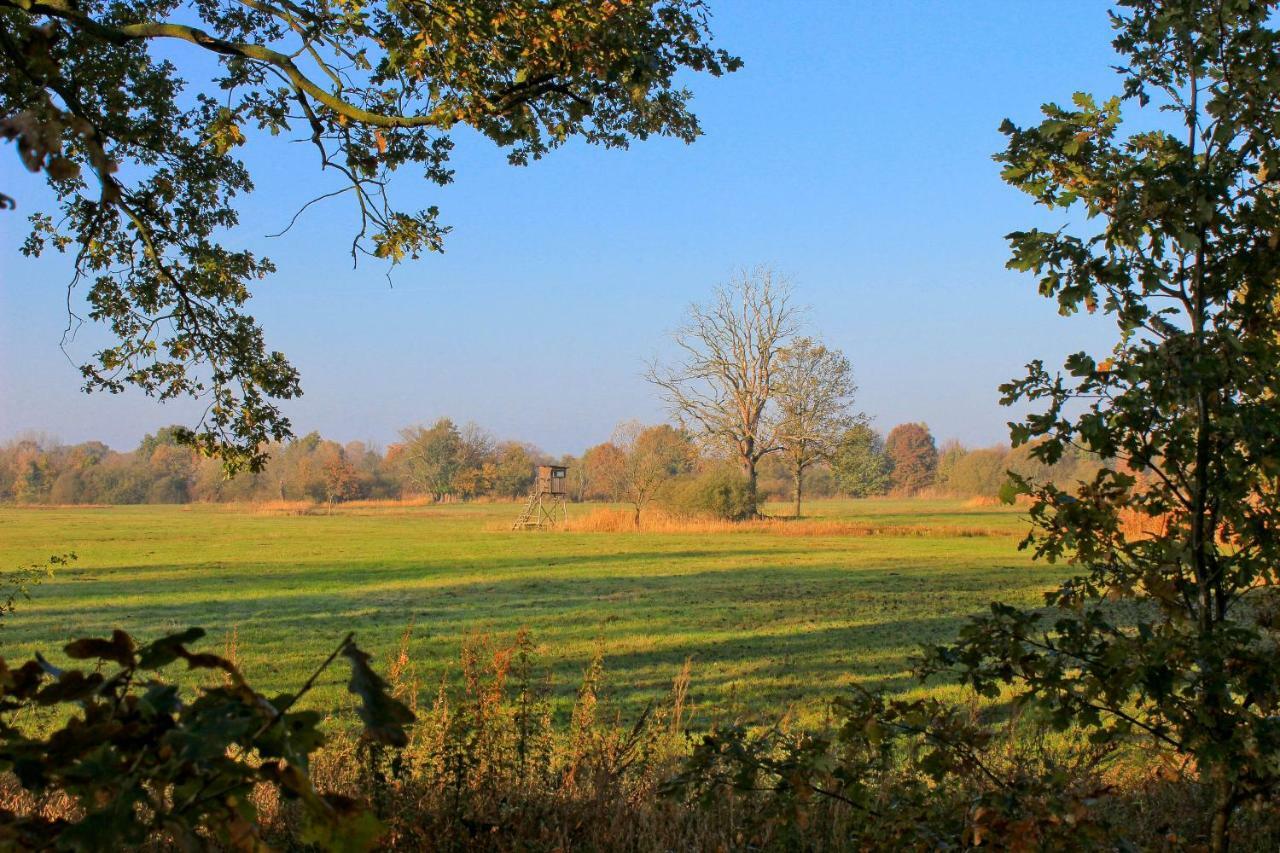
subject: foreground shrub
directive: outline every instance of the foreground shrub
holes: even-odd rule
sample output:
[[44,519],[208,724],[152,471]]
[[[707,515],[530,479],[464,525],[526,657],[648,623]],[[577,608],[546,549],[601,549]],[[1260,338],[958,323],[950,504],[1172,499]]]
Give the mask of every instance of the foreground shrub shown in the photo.
[[662,502],[668,511],[677,515],[735,521],[753,518],[759,513],[756,494],[747,477],[727,467],[716,467],[698,475],[673,481],[668,487]]
[[830,733],[789,733],[775,729],[752,733],[736,725],[704,736],[681,773],[668,782],[667,792],[707,805],[728,797],[756,815],[757,844],[772,840],[773,847],[803,847],[815,827],[843,826],[832,846],[857,850],[960,849],[984,846],[999,849],[1083,849],[1114,846],[1117,837],[1095,802],[1107,789],[1096,769],[1108,750],[1093,749],[1072,753],[1055,751],[1041,739],[987,726],[973,709],[932,700],[890,701],[863,690],[836,702],[841,724]]
[[[703,736],[680,771],[663,787],[666,794],[719,819],[735,814],[735,849],[888,851],[989,850],[1020,851],[1204,850],[1214,835],[1212,780],[1205,780],[1174,755],[1137,744],[1092,743],[1083,730],[1058,734],[1046,720],[1024,717],[1020,711],[927,699],[895,700],[857,689],[834,704],[834,726],[821,731],[752,730],[732,724]],[[1241,850],[1280,850],[1280,805],[1258,802],[1240,815],[1233,833]]]
[[[364,654],[345,643],[340,652],[351,659],[363,728],[344,715],[328,718],[323,738],[317,731],[318,715],[291,708],[288,695],[269,701],[242,686],[225,660],[185,651],[182,634],[132,653],[138,660],[119,710],[105,705],[124,671],[125,637],[74,644],[68,653],[110,665],[114,673],[47,676],[34,701],[77,696],[82,679],[100,684],[85,700],[90,710],[44,740],[28,739],[8,719],[1,756],[12,772],[0,777],[0,848],[116,849],[126,846],[232,849],[350,849],[534,851],[809,850],[959,850],[1196,849],[1207,835],[1209,790],[1158,754],[1124,755],[1120,749],[1054,736],[1043,722],[930,700],[892,701],[860,691],[838,701],[826,728],[797,732],[784,721],[764,731],[714,713],[710,731],[695,740],[685,730],[707,718],[690,704],[691,665],[676,672],[669,693],[626,716],[612,704],[602,648],[587,665],[570,709],[554,710],[551,681],[527,632],[505,645],[479,635],[464,642],[458,676],[423,694],[405,633],[385,684],[366,669]],[[224,682],[185,706],[170,686],[142,681],[170,653]],[[1248,810],[1234,831],[1243,849],[1280,849],[1280,826],[1274,806]],[[30,668],[5,673],[8,712]]]
[[[0,808],[0,849],[102,850],[149,844],[192,849],[215,844],[244,850],[261,847],[261,829],[252,793],[263,785],[297,804],[300,841],[331,849],[370,849],[384,830],[377,818],[354,798],[317,791],[309,774],[310,757],[325,739],[318,728],[320,714],[293,708],[335,658],[344,656],[351,665],[350,691],[359,696],[365,743],[398,746],[408,741],[403,727],[414,719],[408,708],[387,693],[385,683],[369,668],[369,658],[348,636],[298,692],[269,699],[253,690],[233,664],[215,654],[190,652],[187,647],[204,635],[197,627],[138,648],[130,636],[117,629],[109,639],[79,639],[64,647],[71,659],[94,662],[91,670],[59,669],[40,656],[13,670],[0,660],[0,769],[10,773],[5,808]],[[210,670],[221,675],[220,684],[200,688],[194,700],[183,700],[178,687],[161,679],[157,672],[180,659],[195,670]],[[52,715],[57,727],[48,735],[25,731],[19,719]]]

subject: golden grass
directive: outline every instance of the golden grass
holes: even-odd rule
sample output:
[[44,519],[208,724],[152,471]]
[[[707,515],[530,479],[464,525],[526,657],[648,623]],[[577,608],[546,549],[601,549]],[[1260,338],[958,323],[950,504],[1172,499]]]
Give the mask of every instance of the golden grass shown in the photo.
[[646,509],[641,515],[638,527],[632,510],[598,507],[585,514],[571,516],[561,530],[576,533],[730,534],[737,533],[763,533],[784,536],[954,537],[1012,536],[1017,532],[997,527],[944,524],[915,524],[883,523],[822,519],[799,519],[773,517],[742,521],[690,517],[673,514],[660,509]]
[[250,505],[251,511],[257,515],[310,515],[319,510],[320,506],[313,501],[298,501],[276,500],[255,503]]
[[336,502],[330,507],[328,503],[306,500],[282,500],[260,501],[244,505],[255,515],[321,515],[333,513],[345,513],[354,511],[412,509],[441,505],[454,502],[439,502],[428,496],[412,496],[398,499],[366,499]]

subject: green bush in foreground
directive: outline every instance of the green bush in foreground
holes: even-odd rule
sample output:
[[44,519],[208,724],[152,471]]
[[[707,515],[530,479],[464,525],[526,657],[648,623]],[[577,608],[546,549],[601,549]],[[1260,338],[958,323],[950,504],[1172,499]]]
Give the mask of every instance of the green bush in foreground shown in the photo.
[[[58,669],[39,656],[13,670],[0,660],[0,769],[11,773],[21,791],[10,791],[8,799],[34,801],[51,794],[64,798],[55,815],[40,809],[0,809],[0,848],[100,850],[168,841],[185,850],[220,844],[239,849],[258,849],[262,844],[252,792],[263,784],[300,804],[303,826],[298,840],[328,849],[367,849],[384,831],[376,816],[354,799],[316,791],[308,772],[311,754],[324,742],[318,713],[293,708],[335,658],[343,655],[351,665],[350,691],[359,696],[365,738],[371,743],[398,746],[408,741],[403,727],[414,719],[410,710],[386,692],[386,683],[369,668],[369,658],[348,636],[297,693],[268,698],[251,689],[232,662],[216,655],[189,651],[187,646],[204,635],[195,627],[138,648],[128,634],[116,630],[109,639],[79,639],[65,646],[68,657],[93,663],[92,669]],[[200,688],[194,700],[185,700],[175,685],[165,682],[155,673],[178,660],[220,676],[220,683]],[[18,719],[41,709],[64,713],[66,721],[48,735],[26,731]]]

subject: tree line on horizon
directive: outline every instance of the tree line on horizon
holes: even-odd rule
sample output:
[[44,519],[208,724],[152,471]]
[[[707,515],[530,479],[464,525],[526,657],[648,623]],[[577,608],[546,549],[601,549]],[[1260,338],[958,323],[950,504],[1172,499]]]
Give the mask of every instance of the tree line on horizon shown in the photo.
[[[521,499],[532,489],[537,464],[567,466],[570,500],[627,503],[639,514],[651,501],[673,498],[681,486],[700,480],[731,486],[742,479],[730,456],[699,442],[691,432],[669,424],[645,425],[633,420],[620,424],[609,438],[576,455],[554,456],[525,441],[499,440],[480,426],[443,417],[431,424],[408,427],[385,449],[360,441],[340,443],[314,432],[272,447],[265,469],[228,478],[220,462],[180,443],[174,426],[149,434],[132,450],[118,451],[97,440],[70,445],[40,436],[21,437],[0,446],[0,501],[19,504],[176,504],[196,502],[306,501],[330,504],[353,500],[429,499],[438,502]],[[805,493],[813,497],[931,496],[996,497],[1009,472],[1053,480],[1066,487],[1093,474],[1102,463],[1081,453],[1046,467],[1024,447],[970,447],[953,440],[938,446],[927,425],[913,422],[896,426],[884,436],[864,422],[846,428],[831,453],[803,471]],[[795,492],[794,471],[784,454],[764,455],[759,466],[759,500],[784,501]]]

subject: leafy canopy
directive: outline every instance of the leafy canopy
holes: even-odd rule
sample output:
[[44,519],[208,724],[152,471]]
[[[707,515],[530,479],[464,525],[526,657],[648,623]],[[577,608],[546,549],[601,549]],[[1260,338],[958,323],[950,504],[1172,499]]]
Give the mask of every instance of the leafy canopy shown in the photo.
[[[212,2],[84,0],[0,0],[0,137],[13,140],[27,169],[44,174],[59,200],[57,213],[35,212],[23,252],[36,257],[53,248],[73,256],[75,285],[85,284],[88,319],[106,325],[115,340],[81,367],[86,390],[121,391],[133,385],[161,399],[190,395],[209,401],[202,424],[182,437],[236,467],[263,465],[265,443],[291,434],[278,402],[300,394],[299,374],[281,353],[269,350],[259,326],[245,310],[252,285],[275,270],[269,260],[222,243],[223,234],[238,223],[236,200],[253,189],[251,174],[235,153],[254,134],[298,134],[309,143],[319,166],[338,175],[338,188],[315,199],[343,196],[354,204],[359,223],[351,243],[352,260],[367,254],[394,264],[441,248],[447,231],[434,208],[401,211],[386,194],[391,174],[409,165],[440,186],[453,180],[449,160],[455,129],[466,125],[508,150],[511,163],[524,164],[575,137],[612,148],[656,134],[692,141],[701,131],[677,76],[685,69],[719,75],[739,68],[739,59],[711,46],[705,0],[216,0]],[[206,79],[202,54],[217,64]],[[0,194],[0,208],[16,206],[15,199]]]
[[842,435],[831,460],[834,476],[841,491],[852,497],[865,497],[882,494],[889,490],[892,463],[884,450],[884,443],[877,432],[867,423],[855,423]]
[[[1013,269],[1028,271],[1064,314],[1101,311],[1115,320],[1119,341],[1110,354],[1075,353],[1057,373],[1033,361],[1026,377],[1003,386],[1004,402],[1039,409],[1012,427],[1013,440],[1048,465],[1076,447],[1113,463],[1073,491],[1015,476],[1016,489],[1031,495],[1034,528],[1024,545],[1046,560],[1066,560],[1078,574],[1048,595],[1045,612],[998,605],[966,629],[956,645],[934,651],[931,667],[957,668],[965,681],[992,696],[1002,681],[1016,684],[1020,701],[1042,710],[1059,728],[1082,723],[1103,743],[1140,734],[1192,761],[1213,792],[1211,847],[1226,849],[1230,816],[1243,801],[1273,793],[1280,782],[1280,660],[1277,656],[1280,566],[1280,416],[1280,317],[1276,305],[1280,274],[1280,145],[1280,41],[1273,2],[1125,0],[1114,17],[1116,50],[1123,56],[1123,95],[1103,101],[1078,93],[1070,107],[1047,104],[1041,124],[1025,128],[1006,121],[1007,149],[998,156],[1005,180],[1051,210],[1081,212],[1091,223],[1083,232],[1032,230],[1010,234]],[[1165,111],[1144,130],[1135,126],[1156,108]]]

